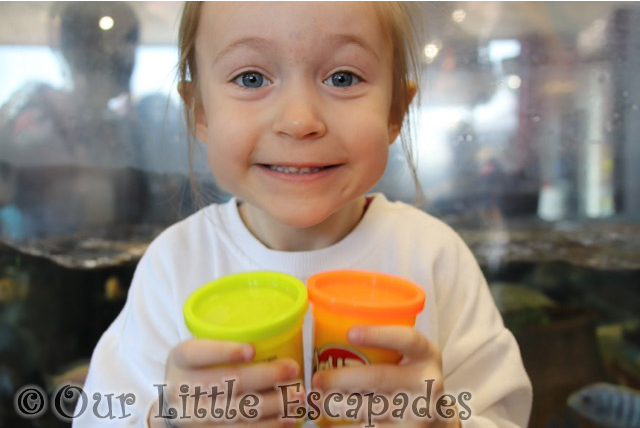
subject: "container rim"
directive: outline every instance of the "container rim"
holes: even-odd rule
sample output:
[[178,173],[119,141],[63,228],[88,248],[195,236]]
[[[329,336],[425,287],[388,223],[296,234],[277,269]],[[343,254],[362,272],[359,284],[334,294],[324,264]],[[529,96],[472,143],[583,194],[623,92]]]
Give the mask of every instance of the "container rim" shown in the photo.
[[[184,304],[183,309],[185,321],[190,331],[197,337],[203,337],[244,342],[252,342],[262,340],[274,336],[295,326],[305,314],[308,306],[307,290],[304,283],[299,279],[291,275],[274,271],[248,271],[226,275],[205,283],[189,295]],[[287,292],[292,298],[292,304],[273,317],[259,324],[234,326],[221,326],[210,323],[202,319],[196,312],[197,304],[215,292],[225,292],[237,287],[247,288],[264,287],[281,289]]]
[[[414,282],[401,276],[376,271],[353,269],[341,269],[319,272],[309,277],[307,284],[309,299],[314,306],[348,315],[371,317],[382,317],[397,318],[417,315],[424,307],[426,296],[424,289]],[[357,290],[343,288],[342,293],[336,294],[327,290],[327,284],[344,283],[348,284],[350,281],[354,287],[374,286],[392,293],[397,292],[399,298],[395,301],[385,301],[369,302],[358,300]]]

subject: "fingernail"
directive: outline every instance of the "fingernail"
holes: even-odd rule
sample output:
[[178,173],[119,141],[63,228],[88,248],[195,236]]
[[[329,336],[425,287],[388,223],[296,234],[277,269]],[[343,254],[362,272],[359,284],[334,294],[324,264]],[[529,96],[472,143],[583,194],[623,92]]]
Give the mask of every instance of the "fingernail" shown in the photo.
[[362,341],[363,337],[363,332],[361,328],[357,327],[353,328],[351,328],[348,333],[348,338],[351,342],[358,343]]
[[254,353],[253,347],[250,345],[245,345],[242,351],[243,356],[246,361],[249,361],[253,359]]

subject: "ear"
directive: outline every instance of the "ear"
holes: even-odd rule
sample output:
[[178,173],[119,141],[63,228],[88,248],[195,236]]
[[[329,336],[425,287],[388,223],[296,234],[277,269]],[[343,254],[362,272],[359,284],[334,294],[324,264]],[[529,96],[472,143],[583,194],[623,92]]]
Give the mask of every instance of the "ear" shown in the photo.
[[178,84],[178,92],[181,97],[186,108],[190,110],[195,122],[195,132],[202,141],[206,141],[206,138],[208,130],[208,125],[201,100],[197,93],[197,89],[192,81],[180,81]]
[[400,114],[392,115],[389,126],[389,131],[390,145],[397,139],[401,129],[404,118],[412,101],[416,94],[417,90],[417,85],[415,81],[408,81],[406,91],[407,89],[406,105],[402,107]]

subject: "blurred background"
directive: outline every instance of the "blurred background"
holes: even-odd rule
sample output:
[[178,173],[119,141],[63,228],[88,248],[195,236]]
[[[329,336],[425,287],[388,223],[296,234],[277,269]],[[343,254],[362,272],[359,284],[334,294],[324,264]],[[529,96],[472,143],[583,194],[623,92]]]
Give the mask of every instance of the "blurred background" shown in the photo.
[[[423,69],[422,105],[414,112],[415,153],[419,179],[426,197],[418,206],[443,219],[459,231],[480,262],[505,321],[519,341],[535,393],[531,427],[599,427],[616,414],[615,404],[640,393],[640,185],[634,166],[640,161],[640,4],[627,2],[439,2],[422,4],[425,33],[420,52]],[[199,208],[188,179],[189,154],[175,82],[176,38],[181,2],[0,2],[0,427],[69,426],[49,413],[32,420],[20,418],[13,409],[13,396],[24,384],[37,384],[49,392],[71,382],[82,385],[93,346],[122,307],[136,263],[150,241],[163,229]],[[374,190],[385,192],[389,198],[415,202],[416,193],[400,144],[394,144],[386,174]],[[193,169],[206,203],[226,200],[208,171],[202,146],[196,146]],[[588,401],[574,399],[591,393],[604,396],[613,404],[592,413]]]

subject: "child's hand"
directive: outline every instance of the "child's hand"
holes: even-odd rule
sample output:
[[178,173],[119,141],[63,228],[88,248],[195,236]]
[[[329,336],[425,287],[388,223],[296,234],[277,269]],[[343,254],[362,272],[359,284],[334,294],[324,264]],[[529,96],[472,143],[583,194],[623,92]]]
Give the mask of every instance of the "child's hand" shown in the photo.
[[[390,405],[395,394],[401,391],[407,393],[412,401],[411,394],[424,396],[427,388],[427,381],[433,380],[430,409],[435,409],[435,403],[444,390],[441,353],[437,346],[414,328],[403,326],[369,326],[354,326],[349,332],[349,340],[355,345],[393,349],[401,353],[404,357],[398,365],[386,364],[375,364],[357,367],[347,367],[317,372],[312,379],[312,389],[322,391],[365,392],[374,392],[388,398]],[[384,427],[388,424],[399,424],[403,426],[438,427],[460,427],[460,422],[457,415],[450,419],[442,419],[436,418],[419,420],[408,417],[411,410],[411,403],[405,413],[404,420],[390,417],[375,423],[376,427]],[[389,414],[394,407],[390,407]]]
[[[273,427],[286,426],[285,421],[280,417],[283,413],[282,392],[275,385],[283,383],[289,383],[299,378],[300,370],[298,363],[290,359],[280,359],[268,362],[245,364],[253,358],[254,350],[251,345],[242,343],[204,339],[190,339],[179,344],[170,352],[166,365],[164,414],[170,407],[177,410],[177,419],[168,419],[170,426],[164,418],[154,418],[158,413],[157,408],[151,411],[149,418],[150,427],[207,427],[222,424],[237,426],[251,425],[260,427],[265,426]],[[250,419],[241,419],[239,411],[233,422],[221,413],[218,419],[211,418],[212,398],[207,396],[212,394],[212,387],[217,386],[217,391],[226,393],[215,397],[215,408],[221,412],[225,411],[227,403],[227,392],[233,379],[233,387],[231,409],[239,410],[238,402],[250,393],[258,396],[257,417]],[[207,392],[199,397],[197,407],[206,410],[206,417],[198,418],[194,413],[195,400],[194,395],[196,386],[200,386],[201,390]],[[189,395],[186,407],[189,418],[183,418],[183,399],[179,394],[186,395],[185,385],[189,387]],[[299,399],[304,397],[303,384]]]

